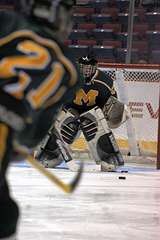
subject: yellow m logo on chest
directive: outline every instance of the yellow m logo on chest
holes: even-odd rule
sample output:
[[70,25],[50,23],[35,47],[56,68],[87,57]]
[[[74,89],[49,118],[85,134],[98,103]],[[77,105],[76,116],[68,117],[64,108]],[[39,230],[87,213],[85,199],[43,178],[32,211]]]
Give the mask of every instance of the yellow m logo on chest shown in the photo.
[[76,94],[76,98],[74,99],[74,103],[78,105],[83,105],[85,102],[87,106],[91,106],[96,104],[96,98],[98,95],[98,91],[96,90],[88,90],[90,91],[86,94],[83,89],[80,89]]

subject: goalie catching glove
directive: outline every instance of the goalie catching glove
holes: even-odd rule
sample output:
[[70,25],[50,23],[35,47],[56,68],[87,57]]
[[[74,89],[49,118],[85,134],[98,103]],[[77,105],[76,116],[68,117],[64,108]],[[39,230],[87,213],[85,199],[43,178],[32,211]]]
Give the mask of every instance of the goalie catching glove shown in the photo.
[[111,96],[106,103],[103,108],[103,113],[107,121],[108,125],[108,127],[112,129],[117,128],[129,118],[129,113],[127,109],[127,106],[121,102],[116,98],[115,97]]

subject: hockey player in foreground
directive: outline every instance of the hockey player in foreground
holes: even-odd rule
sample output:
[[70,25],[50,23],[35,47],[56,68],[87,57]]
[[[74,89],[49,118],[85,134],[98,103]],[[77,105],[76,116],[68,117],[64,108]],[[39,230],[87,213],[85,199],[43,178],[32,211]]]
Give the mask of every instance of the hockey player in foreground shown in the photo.
[[[124,163],[122,156],[111,129],[119,127],[127,118],[126,110],[124,104],[117,99],[117,94],[114,88],[113,81],[109,76],[97,68],[97,60],[92,56],[82,56],[79,60],[80,71],[84,77],[85,81],[83,87],[78,90],[73,101],[65,105],[62,111],[55,122],[54,126],[48,133],[48,134],[36,152],[35,157],[46,167],[54,167],[60,164],[64,159],[70,169],[70,170],[77,171],[77,166],[71,155],[69,146],[73,143],[76,138],[79,131],[81,130],[88,144],[90,152],[93,158],[97,164],[101,164],[101,171],[114,171],[119,166],[123,165]],[[55,142],[55,137],[54,136],[57,131],[64,142],[64,145],[60,145]]]
[[6,174],[9,164],[13,157],[13,151],[15,150],[22,153],[25,145],[25,150],[34,148],[44,138],[53,122],[58,110],[65,101],[73,98],[73,93],[79,88],[80,80],[79,72],[67,49],[61,41],[70,33],[72,22],[71,20],[73,0],[25,0],[14,1],[15,7],[14,11],[0,10],[0,239],[15,239],[17,224],[19,217],[19,209],[16,202],[11,198]]

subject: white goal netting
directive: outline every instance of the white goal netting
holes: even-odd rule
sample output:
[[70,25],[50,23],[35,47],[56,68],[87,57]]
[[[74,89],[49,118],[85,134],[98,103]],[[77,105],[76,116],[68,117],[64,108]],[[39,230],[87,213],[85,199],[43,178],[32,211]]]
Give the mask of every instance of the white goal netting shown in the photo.
[[[114,131],[115,136],[123,154],[128,155],[134,156],[134,159],[139,159],[138,156],[144,159],[157,159],[158,135],[158,127],[159,107],[160,85],[160,65],[143,65],[134,64],[130,65],[120,64],[100,64],[99,68],[111,76],[115,83],[115,86],[117,90],[119,99],[129,107],[131,114],[131,119],[127,123],[123,125],[119,128]],[[73,145],[73,149],[77,151],[82,151],[87,152],[87,147],[82,136]]]

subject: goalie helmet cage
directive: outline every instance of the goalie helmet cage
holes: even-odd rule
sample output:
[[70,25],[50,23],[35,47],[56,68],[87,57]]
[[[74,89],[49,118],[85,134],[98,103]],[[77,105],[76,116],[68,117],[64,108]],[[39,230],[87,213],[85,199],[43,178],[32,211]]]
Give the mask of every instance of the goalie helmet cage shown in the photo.
[[127,105],[130,112],[130,119],[120,127],[113,131],[122,152],[125,156],[125,160],[141,163],[156,163],[157,169],[160,169],[160,65],[144,64],[121,64],[103,63],[99,63],[99,69],[100,69],[110,75],[110,76],[114,81],[116,90],[118,94],[118,98]]

